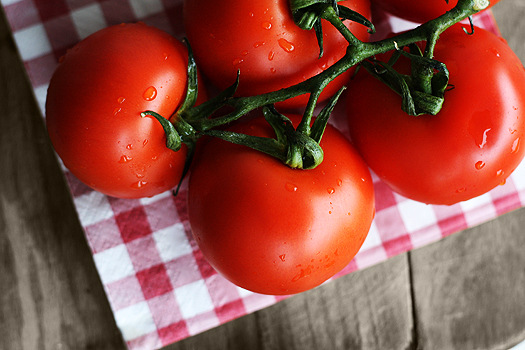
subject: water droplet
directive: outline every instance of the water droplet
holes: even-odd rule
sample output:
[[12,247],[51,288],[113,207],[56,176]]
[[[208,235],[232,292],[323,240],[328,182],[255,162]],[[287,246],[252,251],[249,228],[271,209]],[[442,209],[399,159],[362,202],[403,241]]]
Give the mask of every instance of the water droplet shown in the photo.
[[271,29],[272,25],[270,22],[266,21],[265,21],[261,23],[261,27],[264,29],[268,30]]
[[132,157],[126,156],[127,155],[122,155],[119,161],[117,162],[120,163],[126,163],[132,160]]
[[335,193],[335,189],[333,188],[328,188],[327,191],[330,195],[331,194]]
[[290,42],[283,38],[279,38],[278,41],[279,46],[285,51],[289,53],[294,51],[295,49],[294,45]]
[[483,148],[486,145],[487,141],[487,135],[491,128],[488,128],[484,130],[483,133],[481,140],[479,140],[478,145],[479,148]]
[[271,69],[270,67],[270,72],[273,74],[277,73],[276,72],[276,70],[273,66]]
[[243,59],[239,58],[237,58],[233,60],[232,64],[235,66],[236,66],[243,62]]
[[490,50],[496,57],[500,57],[500,55],[499,51],[495,48],[491,48]]
[[168,60],[168,59],[170,55],[167,53],[162,54],[164,55],[164,59],[167,60]]
[[250,12],[249,15],[250,17],[254,17],[254,13],[252,12]]
[[249,53],[249,51],[247,50],[243,50],[245,51],[242,51],[241,55],[244,56],[248,55]]
[[501,186],[505,185],[506,183],[506,179],[502,180],[499,184]]
[[477,170],[481,170],[485,165],[485,162],[481,161],[479,161],[475,163],[475,167]]
[[140,180],[134,183],[130,186],[133,189],[138,189],[136,190],[140,189],[146,185],[147,185],[147,182],[141,181]]
[[283,262],[285,262],[285,256],[286,258],[285,254],[281,254],[283,255],[279,255],[280,260]]
[[462,187],[464,188],[457,189],[455,192],[459,194],[460,193],[462,193],[466,191],[466,188]]
[[265,44],[264,42],[255,42],[253,45],[254,48],[256,48]]
[[145,139],[143,142],[143,147],[145,147],[148,143],[149,142],[148,139]]
[[118,107],[113,110],[113,114],[116,116],[122,109],[123,108]]
[[496,177],[502,176],[504,173],[505,172],[501,169],[496,172]]
[[511,150],[511,153],[514,154],[518,152],[520,148],[520,138],[517,138],[513,143]]
[[117,101],[120,105],[121,104],[125,101],[125,98],[123,97],[119,97]]
[[156,161],[158,157],[157,156],[153,156],[152,159],[154,161]]
[[327,212],[330,214],[332,214],[332,211]]
[[292,192],[296,192],[298,188],[297,186],[289,182],[288,181],[285,185],[285,187],[288,191]]
[[340,186],[342,185],[343,181],[341,179],[337,179],[337,185]]
[[515,129],[509,128],[509,132],[512,134],[516,133],[518,131]]
[[275,55],[274,51],[270,51],[268,55],[268,60],[271,61],[274,59],[274,55]]
[[131,150],[133,148],[132,144],[128,144],[126,147],[126,149]]
[[147,101],[151,101],[155,99],[157,95],[157,91],[155,87],[154,86],[150,86],[145,90],[143,94],[143,98]]

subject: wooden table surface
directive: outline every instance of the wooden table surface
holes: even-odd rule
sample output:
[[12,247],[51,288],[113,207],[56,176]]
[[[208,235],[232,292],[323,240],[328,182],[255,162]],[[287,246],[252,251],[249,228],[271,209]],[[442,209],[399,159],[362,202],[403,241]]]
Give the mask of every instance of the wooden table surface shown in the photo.
[[[525,339],[525,207],[472,229],[457,233],[436,243],[390,259],[383,263],[351,274],[314,290],[295,296],[277,304],[198,335],[168,346],[163,350],[190,349],[389,349],[460,349],[507,349]],[[47,138],[43,122],[2,13],[0,21],[0,350],[127,349],[117,328],[60,168]],[[525,63],[525,0],[502,0],[493,10],[504,37]]]

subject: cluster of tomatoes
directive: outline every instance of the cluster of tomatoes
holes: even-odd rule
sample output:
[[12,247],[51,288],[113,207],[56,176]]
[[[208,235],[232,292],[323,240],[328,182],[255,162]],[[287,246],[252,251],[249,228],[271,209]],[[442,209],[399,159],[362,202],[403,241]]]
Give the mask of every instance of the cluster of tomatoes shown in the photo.
[[[450,72],[450,89],[446,92],[444,106],[437,116],[410,116],[400,110],[400,96],[362,69],[356,74],[351,70],[332,81],[324,90],[320,100],[326,100],[344,85],[348,85],[345,97],[351,141],[329,123],[320,143],[324,153],[323,163],[311,170],[293,169],[267,154],[215,138],[201,138],[189,176],[188,209],[195,240],[211,265],[232,282],[246,289],[266,294],[292,294],[310,289],[324,282],[346,266],[362,245],[374,217],[374,190],[369,168],[398,193],[425,203],[452,204],[478,196],[502,183],[519,164],[525,153],[521,143],[525,135],[525,71],[520,61],[501,38],[476,27],[475,35],[467,35],[459,24],[443,33],[435,48],[435,59],[446,64]],[[158,120],[140,113],[151,110],[167,118],[175,114],[186,95],[188,55],[186,46],[161,30],[140,23],[108,27],[86,38],[69,51],[61,61],[50,83],[46,106],[46,121],[51,140],[64,165],[85,184],[107,195],[124,198],[149,197],[174,188],[181,180],[188,150],[185,144],[177,153],[166,147],[166,135]],[[240,70],[237,96],[264,94],[299,83],[326,70],[345,54],[348,43],[329,23],[323,23],[324,53],[320,59],[318,41],[314,32],[299,29],[294,22],[286,0],[242,1],[184,0],[184,27],[198,66],[207,82],[220,89],[231,86]],[[372,5],[382,6],[397,15],[420,22],[436,17],[453,6],[454,2],[435,1],[356,0],[339,2],[370,19]],[[255,116],[231,126],[230,130],[254,136],[273,137],[273,130],[262,117]],[[277,103],[277,107],[296,126],[302,117],[289,111],[306,105],[306,95]],[[357,23],[344,22],[361,41],[369,40],[367,28]],[[206,99],[206,87],[200,78],[198,104]],[[409,69],[410,62],[402,57],[396,65],[399,71]]]

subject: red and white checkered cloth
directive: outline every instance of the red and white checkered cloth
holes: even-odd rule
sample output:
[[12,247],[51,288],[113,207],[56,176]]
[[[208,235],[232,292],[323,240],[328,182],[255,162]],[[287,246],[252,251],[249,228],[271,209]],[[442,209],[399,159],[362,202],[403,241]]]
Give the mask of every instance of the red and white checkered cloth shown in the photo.
[[[187,218],[185,183],[177,198],[167,192],[152,198],[137,200],[126,200],[111,198],[87,188],[65,170],[77,210],[117,323],[129,348],[145,350],[159,348],[275,303],[283,298],[252,293],[234,286],[215,272],[205,260],[193,240]],[[21,56],[34,89],[35,95],[43,111],[48,83],[60,57],[73,45],[93,32],[109,25],[140,20],[164,30],[179,38],[183,38],[181,0],[1,0]],[[478,224],[525,205],[525,162],[514,173],[505,184],[476,199],[451,206],[431,206],[408,200],[394,193],[375,176],[374,180],[377,212],[370,233],[358,255],[337,277],[382,261],[393,256],[438,240],[453,233]],[[476,17],[477,24],[498,33],[490,12]],[[388,23],[398,29],[414,25],[391,17]]]

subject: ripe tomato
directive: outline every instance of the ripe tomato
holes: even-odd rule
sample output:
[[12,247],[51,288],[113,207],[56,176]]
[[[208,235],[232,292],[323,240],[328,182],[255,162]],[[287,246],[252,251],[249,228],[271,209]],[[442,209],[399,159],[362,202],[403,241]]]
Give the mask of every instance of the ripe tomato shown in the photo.
[[152,110],[168,118],[175,112],[185,94],[187,81],[187,50],[184,45],[166,33],[153,27],[140,23],[112,26],[93,34],[79,43],[65,55],[51,79],[46,102],[46,120],[49,135],[56,151],[67,168],[84,183],[96,190],[115,197],[132,198],[151,196],[172,188],[179,182],[187,150],[185,144],[178,153],[168,149],[164,132],[159,122],[152,117],[141,118],[140,113],[147,110]]
[[[273,91],[299,83],[323,71],[345,55],[348,42],[328,23],[323,23],[324,43],[324,56],[319,60],[319,48],[314,30],[304,31],[294,24],[288,0],[267,0],[251,1],[228,0],[220,1],[198,0],[184,0],[184,25],[187,36],[192,46],[198,66],[204,74],[219,88],[224,89],[235,82],[238,70],[240,70],[240,83],[236,95],[243,96],[262,94]],[[348,71],[326,87],[319,101],[328,99],[347,82],[352,73]],[[351,8],[370,19],[370,0],[356,0],[354,1],[343,1],[338,4]],[[361,40],[366,41],[369,36],[366,27],[347,20],[347,26]],[[306,105],[309,95],[303,95],[278,104],[282,108],[291,108]]]
[[[448,205],[476,197],[503,183],[524,157],[525,149],[522,144],[525,134],[525,71],[518,57],[513,53],[504,40],[480,28],[475,28],[474,35],[467,35],[460,25],[455,25],[442,34],[436,45],[435,58],[446,64],[450,72],[450,90],[445,92],[443,109],[435,116],[425,115],[414,117],[401,111],[401,98],[388,87],[363,70],[356,77],[356,81],[348,89],[347,109],[351,138],[372,170],[394,190],[406,197],[426,203]],[[405,59],[397,62],[407,70],[409,65]]]
[[[232,282],[251,291],[268,294],[289,294],[301,292],[315,287],[334,275],[348,264],[361,246],[370,228],[374,213],[373,185],[367,166],[346,138],[329,124],[321,142],[324,153],[324,161],[313,170],[299,170],[290,168],[277,159],[244,146],[235,145],[216,138],[204,145],[200,156],[194,164],[189,181],[188,200],[189,220],[196,241],[206,258],[215,269]],[[264,119],[260,118],[236,126],[231,130],[258,136],[273,136],[273,132]],[[300,116],[291,116],[292,120],[296,126]]]
[[[449,0],[448,3],[444,0],[371,0],[373,6],[376,6],[382,10],[390,13],[395,16],[417,23],[423,23],[436,18],[450,10],[457,5],[458,0]],[[498,0],[490,0],[490,7],[500,1]]]

